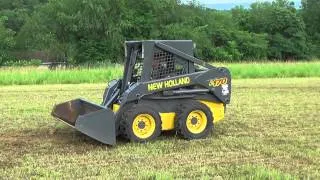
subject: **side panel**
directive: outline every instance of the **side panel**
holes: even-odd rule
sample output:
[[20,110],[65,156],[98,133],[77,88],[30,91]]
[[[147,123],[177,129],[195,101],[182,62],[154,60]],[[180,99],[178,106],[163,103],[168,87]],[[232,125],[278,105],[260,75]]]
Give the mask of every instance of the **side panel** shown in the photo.
[[199,101],[202,103],[206,105],[211,111],[213,115],[214,123],[216,123],[220,121],[224,118],[225,114],[224,115],[225,110],[224,105],[223,103],[218,103],[207,101]]
[[[224,115],[225,110],[224,105],[223,103],[219,103],[207,101],[199,101],[208,107],[212,113],[214,121],[214,123],[216,123],[222,120],[223,120],[225,113]],[[160,112],[159,114],[161,118],[162,124],[162,130],[164,131],[169,130],[173,130],[175,127],[175,121],[176,113],[174,112]]]
[[[223,68],[215,68],[209,70],[173,77],[156,80],[147,82],[143,82],[137,83],[129,88],[127,91],[125,91],[122,97],[123,101],[122,102],[123,104],[141,99],[143,97],[168,90],[172,90],[185,87],[196,86],[208,89],[210,94],[218,99],[223,103],[226,104],[230,103],[231,93],[231,78],[230,73],[227,69]],[[212,83],[216,81],[218,83]]]
[[176,113],[172,112],[167,112],[169,113],[159,113],[161,118],[162,124],[162,130],[173,130],[175,128],[174,124],[176,123],[174,122],[175,120]]

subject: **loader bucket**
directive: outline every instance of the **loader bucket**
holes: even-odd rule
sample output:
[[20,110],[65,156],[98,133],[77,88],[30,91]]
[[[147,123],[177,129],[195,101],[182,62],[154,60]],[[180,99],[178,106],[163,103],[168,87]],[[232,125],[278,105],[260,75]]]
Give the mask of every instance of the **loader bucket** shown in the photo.
[[106,144],[114,145],[116,142],[115,121],[114,114],[111,110],[102,106],[86,101],[82,99],[76,99],[70,101],[59,104],[55,106],[52,112],[52,116],[53,116],[63,121],[74,128],[90,137],[99,141]]

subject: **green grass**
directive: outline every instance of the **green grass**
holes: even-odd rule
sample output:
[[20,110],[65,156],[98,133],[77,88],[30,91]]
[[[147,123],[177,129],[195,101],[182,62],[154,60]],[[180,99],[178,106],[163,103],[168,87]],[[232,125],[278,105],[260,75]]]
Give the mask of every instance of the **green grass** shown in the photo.
[[230,70],[233,76],[233,78],[239,79],[248,78],[276,78],[299,77],[320,77],[320,61],[316,61],[314,62],[291,63],[254,63],[232,64],[226,64],[226,66],[231,69]]
[[72,84],[106,82],[115,79],[119,78],[122,74],[122,65],[112,65],[111,67],[99,68],[91,68],[93,69],[86,68],[64,69],[55,70],[41,69],[34,67],[25,67],[21,68],[17,67],[11,68],[4,68],[0,69],[0,85],[17,85],[40,84]]
[[[110,65],[112,66],[101,68],[81,68],[62,70],[51,70],[34,68],[30,67],[24,68],[0,68],[0,85],[17,85],[40,84],[68,84],[91,83],[103,83],[121,77],[123,67],[120,65]],[[229,68],[232,74],[233,79],[256,78],[276,78],[299,77],[320,77],[320,61],[314,61],[312,62],[290,63],[251,63],[229,64],[217,64],[217,66],[225,66]]]
[[191,141],[186,141],[178,137],[173,133],[165,133],[156,141],[144,144],[130,143],[120,139],[115,147],[105,146],[75,131],[68,126],[50,116],[51,109],[54,104],[79,97],[89,99],[96,103],[100,103],[105,84],[51,85],[44,85],[0,86],[0,176],[10,179],[75,179],[82,178],[119,179],[120,177],[128,179],[170,179],[174,178],[189,179],[296,179],[304,178],[320,179],[320,95],[320,78],[284,78],[282,79],[256,79],[234,80],[232,99],[232,104],[228,106],[226,120],[216,125],[215,130],[207,139]]

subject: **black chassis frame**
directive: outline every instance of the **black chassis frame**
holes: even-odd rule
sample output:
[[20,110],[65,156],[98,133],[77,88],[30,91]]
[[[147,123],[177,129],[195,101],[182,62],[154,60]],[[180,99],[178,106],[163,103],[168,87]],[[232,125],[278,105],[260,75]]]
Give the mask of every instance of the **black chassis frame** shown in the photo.
[[[187,100],[194,99],[212,101],[225,104],[223,105],[230,104],[231,90],[231,75],[228,69],[223,67],[215,67],[205,62],[198,59],[193,56],[193,45],[192,41],[168,41],[163,40],[159,41],[132,41],[126,42],[126,60],[123,79],[111,82],[104,98],[102,105],[106,107],[111,107],[114,102],[120,104],[120,109],[127,104],[134,102],[143,101],[158,107],[163,111],[172,112],[172,107]],[[154,80],[150,80],[152,68],[153,54],[155,47],[173,54],[179,58],[187,62],[188,69],[189,73],[183,75],[160,79]],[[180,85],[170,88],[163,88],[152,91],[148,91],[148,84],[173,80],[186,77],[189,77],[190,83],[184,85]],[[136,61],[137,50],[142,48],[144,58],[141,80],[130,86],[129,83],[132,77],[133,71]],[[222,93],[222,87],[218,86],[214,87],[210,86],[210,81],[222,78],[226,78],[229,92],[227,95]],[[205,69],[196,73],[194,65],[196,64],[201,66]],[[170,103],[167,102],[170,98]]]

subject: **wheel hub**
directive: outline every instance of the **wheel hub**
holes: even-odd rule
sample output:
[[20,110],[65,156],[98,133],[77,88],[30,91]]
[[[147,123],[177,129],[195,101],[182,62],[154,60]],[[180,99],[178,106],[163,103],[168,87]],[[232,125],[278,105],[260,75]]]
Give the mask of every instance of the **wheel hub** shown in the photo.
[[147,126],[146,125],[144,121],[140,121],[138,124],[139,129],[143,129]]
[[198,119],[196,117],[192,117],[191,122],[192,125],[196,125],[198,123]]

